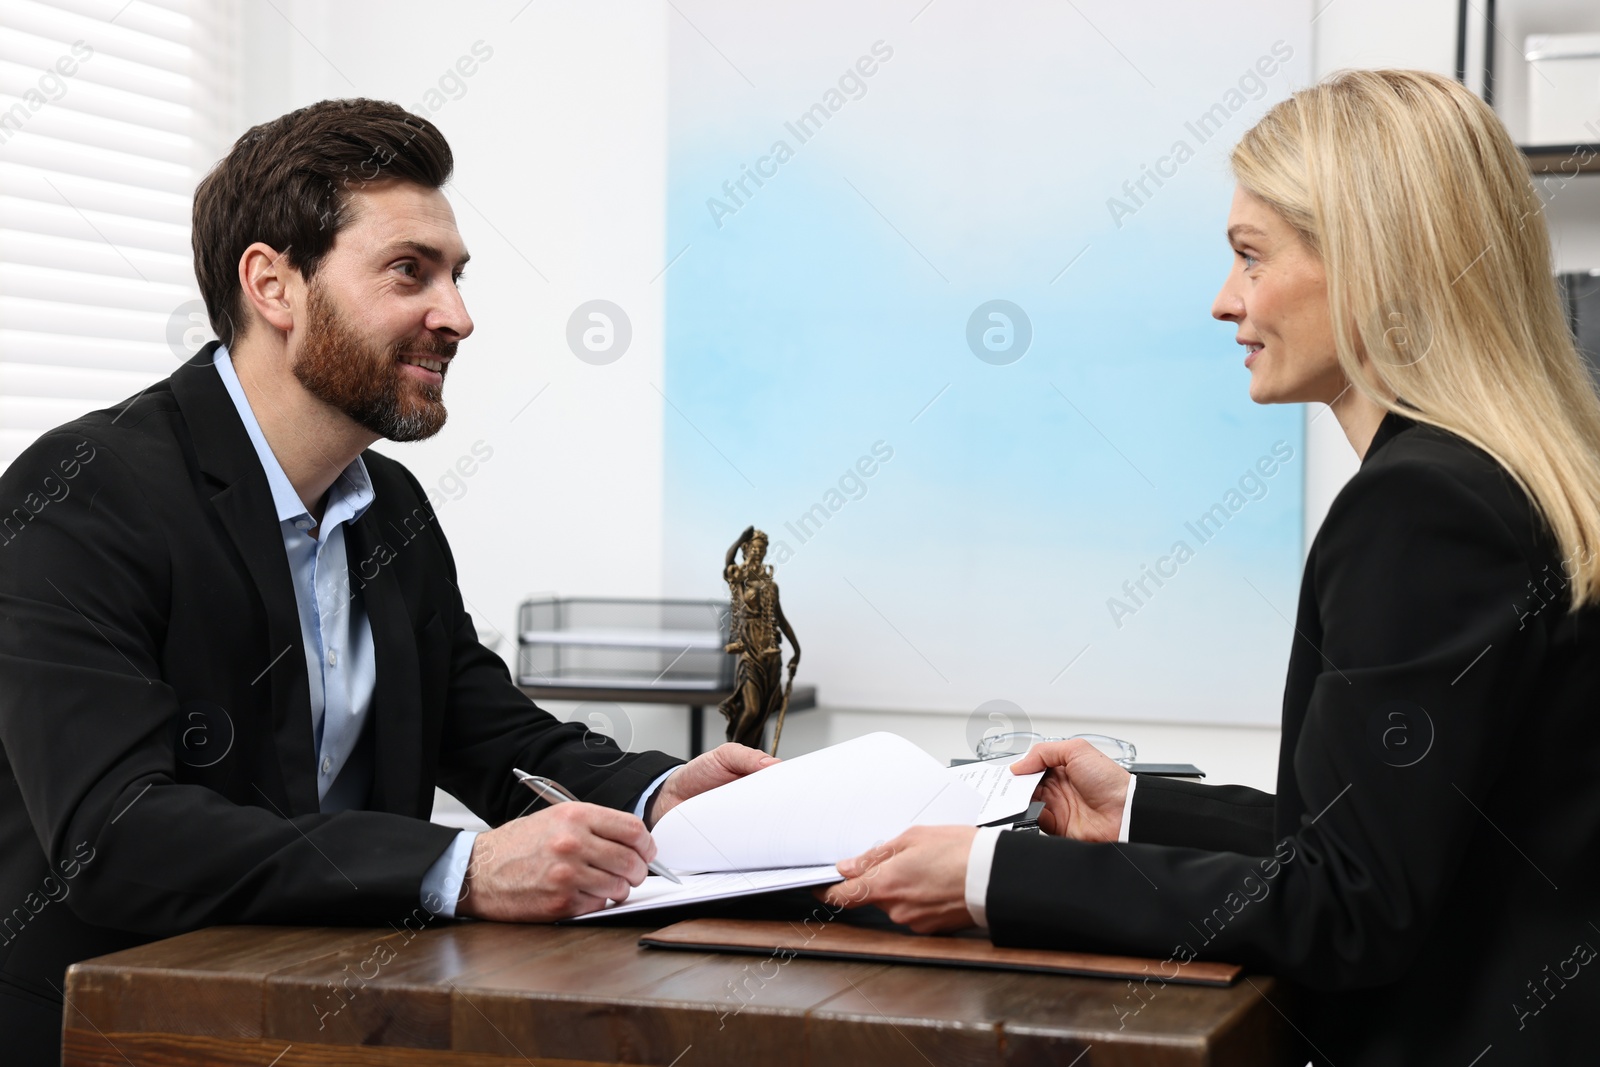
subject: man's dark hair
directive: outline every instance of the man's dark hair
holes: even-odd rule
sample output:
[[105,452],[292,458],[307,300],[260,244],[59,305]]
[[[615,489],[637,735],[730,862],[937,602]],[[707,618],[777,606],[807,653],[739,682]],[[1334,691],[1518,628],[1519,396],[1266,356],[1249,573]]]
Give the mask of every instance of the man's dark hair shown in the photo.
[[340,230],[350,221],[351,194],[369,183],[398,180],[436,189],[446,184],[454,165],[449,145],[433,123],[394,104],[367,99],[324,100],[249,129],[200,183],[194,197],[192,239],[196,275],[213,330],[226,346],[235,343],[236,325],[247,323],[237,264],[247,246],[260,240],[284,254],[309,283]]

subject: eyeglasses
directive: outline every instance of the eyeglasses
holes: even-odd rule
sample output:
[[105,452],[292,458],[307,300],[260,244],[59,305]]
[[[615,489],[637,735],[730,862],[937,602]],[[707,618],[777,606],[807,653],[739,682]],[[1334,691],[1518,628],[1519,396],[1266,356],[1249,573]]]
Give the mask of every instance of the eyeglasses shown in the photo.
[[1009,755],[1018,756],[1024,754],[1033,744],[1073,739],[1084,739],[1123,768],[1128,769],[1137,759],[1137,749],[1133,743],[1106,735],[1094,733],[1080,733],[1066,738],[1047,736],[1032,731],[1015,731],[985,735],[975,746],[975,754],[980,761]]

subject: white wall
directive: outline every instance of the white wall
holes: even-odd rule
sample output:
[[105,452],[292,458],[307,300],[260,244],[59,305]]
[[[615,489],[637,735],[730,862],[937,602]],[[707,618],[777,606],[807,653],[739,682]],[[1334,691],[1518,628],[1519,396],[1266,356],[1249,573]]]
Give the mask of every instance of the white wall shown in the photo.
[[[529,592],[657,596],[661,586],[661,399],[661,295],[656,276],[664,264],[666,26],[674,11],[657,0],[433,5],[414,0],[348,0],[336,6],[306,0],[246,1],[243,34],[244,119],[253,123],[324,96],[368,95],[414,106],[478,40],[493,50],[458,96],[431,113],[457,151],[458,175],[451,198],[473,258],[465,291],[479,330],[462,348],[447,389],[451,421],[437,439],[384,450],[404,460],[426,485],[437,485],[478,440],[494,450],[439,512],[461,569],[461,587],[482,629],[508,653],[516,604]],[[1453,72],[1454,0],[1311,0],[1317,75],[1345,66],[1399,65]],[[1217,781],[1273,787],[1278,730],[1083,721],[1035,721],[1045,733],[1108,732],[1135,740],[1144,759],[1198,763]],[[788,756],[876,729],[894,729],[943,758],[965,754],[964,717],[826,707],[790,718],[782,751]],[[617,364],[595,368],[576,359],[563,345],[565,320],[577,303],[599,297],[621,303],[634,323],[633,347]],[[1357,463],[1330,413],[1307,410],[1307,539]],[[684,752],[686,715],[677,708],[604,709],[623,718],[632,746]],[[1551,210],[1594,211],[1588,189]],[[720,719],[712,712],[708,741],[720,735]]]

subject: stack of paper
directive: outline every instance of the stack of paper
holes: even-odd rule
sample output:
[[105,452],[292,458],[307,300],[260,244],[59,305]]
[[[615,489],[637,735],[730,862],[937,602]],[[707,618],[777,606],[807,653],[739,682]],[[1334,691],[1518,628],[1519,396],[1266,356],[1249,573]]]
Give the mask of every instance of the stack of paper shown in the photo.
[[1041,774],[1018,776],[1008,770],[1014,757],[948,768],[904,738],[882,731],[784,761],[686,801],[669,811],[654,827],[658,861],[684,878],[681,886],[653,875],[631,892],[628,900],[589,917],[839,881],[834,863],[864,853],[916,825],[983,825],[1017,817],[1026,810]]

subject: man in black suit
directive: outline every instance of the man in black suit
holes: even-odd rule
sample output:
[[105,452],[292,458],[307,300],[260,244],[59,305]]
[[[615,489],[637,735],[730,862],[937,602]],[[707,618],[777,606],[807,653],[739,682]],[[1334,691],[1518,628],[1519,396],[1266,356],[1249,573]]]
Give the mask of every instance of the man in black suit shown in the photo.
[[[480,644],[464,607],[449,546],[416,479],[401,465],[367,449],[376,439],[421,440],[443,426],[442,378],[472,326],[456,286],[467,256],[441,188],[452,168],[450,149],[433,125],[392,105],[363,100],[319,103],[249,131],[196,191],[195,268],[220,342],[131,400],[46,433],[0,477],[0,1025],[12,1055],[52,1063],[59,1045],[64,971],[71,962],[155,938],[220,923],[383,923],[436,915],[539,922],[597,909],[639,883],[655,850],[646,828],[680,800],[772,762],[756,750],[728,744],[686,765],[662,753],[632,753],[535,708],[514,686],[502,661]],[[521,817],[533,798],[511,775],[514,765],[553,777],[585,799]],[[436,783],[497,828],[469,834],[429,822]]]

